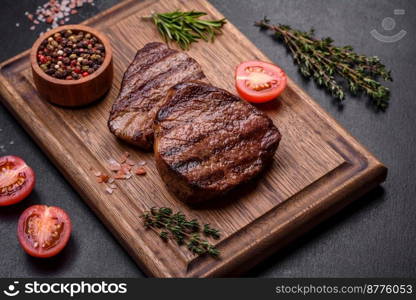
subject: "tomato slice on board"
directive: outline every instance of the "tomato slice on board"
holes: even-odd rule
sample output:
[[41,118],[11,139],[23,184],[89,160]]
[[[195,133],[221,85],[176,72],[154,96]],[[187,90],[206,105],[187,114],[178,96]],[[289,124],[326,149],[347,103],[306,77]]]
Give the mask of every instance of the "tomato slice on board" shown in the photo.
[[21,201],[29,195],[33,189],[35,184],[35,174],[33,170],[20,158],[15,156],[4,156],[0,158],[0,206],[4,206],[11,205],[17,203]]
[[267,102],[276,98],[283,92],[287,84],[287,78],[285,72],[277,66],[270,63],[259,61],[248,61],[240,64],[236,69],[235,76],[236,88],[240,96],[244,99],[250,102],[257,103]]
[[18,223],[18,228],[17,232],[19,241],[25,252],[32,256],[44,258],[53,256],[59,253],[65,247],[69,240],[72,229],[71,221],[67,213],[62,209],[58,207],[42,205],[33,205],[25,210],[20,217]]

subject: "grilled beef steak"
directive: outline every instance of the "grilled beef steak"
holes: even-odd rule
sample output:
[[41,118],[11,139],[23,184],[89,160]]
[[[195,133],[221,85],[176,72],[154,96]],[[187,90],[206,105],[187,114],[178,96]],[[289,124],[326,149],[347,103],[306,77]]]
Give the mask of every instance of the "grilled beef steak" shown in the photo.
[[278,130],[273,124],[270,118],[250,104],[240,99],[236,96],[222,89],[200,82],[185,82],[176,85],[169,90],[166,100],[156,116],[155,123],[155,139],[154,148],[156,163],[158,170],[169,189],[183,201],[193,203],[206,200],[224,193],[259,174],[266,165],[270,163],[279,143],[281,136]]
[[146,45],[138,51],[133,61],[128,68],[124,75],[121,85],[121,89],[118,97],[113,105],[108,123],[110,131],[119,138],[127,142],[148,150],[152,148],[153,140],[153,123],[155,116],[161,105],[169,88],[180,82],[205,78],[199,64],[185,53],[168,48],[166,44],[153,42]]

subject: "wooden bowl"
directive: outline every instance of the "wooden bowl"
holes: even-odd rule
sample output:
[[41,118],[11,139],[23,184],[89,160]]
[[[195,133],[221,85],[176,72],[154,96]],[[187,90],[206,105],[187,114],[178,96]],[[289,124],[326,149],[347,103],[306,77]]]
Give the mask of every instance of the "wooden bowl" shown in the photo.
[[[95,101],[104,95],[110,88],[112,84],[113,74],[112,49],[109,41],[105,35],[90,27],[82,25],[67,25],[58,27],[46,33],[37,39],[32,47],[30,56],[32,72],[35,85],[39,93],[43,98],[51,103],[67,107],[73,107],[86,105]],[[43,71],[38,64],[37,59],[37,52],[43,40],[48,39],[49,37],[63,30],[71,30],[75,32],[81,31],[90,33],[101,41],[105,49],[105,57],[101,66],[95,71],[88,76],[75,80],[67,80],[54,78]]]

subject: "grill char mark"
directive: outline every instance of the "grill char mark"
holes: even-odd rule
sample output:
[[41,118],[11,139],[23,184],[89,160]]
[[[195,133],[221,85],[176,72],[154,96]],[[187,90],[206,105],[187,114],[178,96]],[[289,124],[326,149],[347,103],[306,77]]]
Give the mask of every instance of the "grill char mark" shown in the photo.
[[169,88],[185,80],[205,79],[205,76],[197,62],[186,54],[169,48],[165,44],[156,42],[147,44],[137,52],[132,62],[123,76],[120,92],[111,109],[108,125],[111,132],[121,139],[125,141],[140,147],[146,150],[150,150],[153,143],[153,122],[157,111],[161,105]]
[[[194,100],[203,97],[207,97],[216,98],[221,97],[223,101],[219,101],[220,105],[216,108],[221,109],[221,106],[229,105],[229,102],[235,101],[239,102],[240,100],[235,97],[230,99],[219,94],[215,95],[216,90],[213,89],[206,91],[200,87],[188,91],[184,88],[183,90],[180,85],[176,87],[181,92],[174,95],[183,103],[193,105],[191,98]],[[165,157],[174,156],[174,160],[180,158],[182,154],[198,144],[205,144],[205,139],[209,139],[211,135],[217,132],[218,134],[218,128],[211,129],[213,130],[201,132],[195,137],[187,138],[186,143],[178,145],[176,143],[171,147],[165,149],[160,153]],[[223,152],[236,148],[243,148],[241,144],[255,137],[258,133],[258,127],[254,127],[248,132],[242,134],[232,141],[215,147],[205,156],[199,159],[199,161],[205,162],[209,161],[212,156],[219,155]],[[168,111],[166,106],[159,111],[158,120],[164,120],[169,114],[173,112],[172,110],[177,108],[177,106],[170,106]],[[175,162],[173,169],[177,165],[185,164],[189,161],[193,161],[196,159],[191,156]],[[164,132],[165,138],[178,127],[184,126],[181,124],[175,124]],[[187,107],[180,107],[181,110],[187,111]],[[171,99],[171,101],[178,105],[175,99]],[[255,117],[258,114],[254,114]]]
[[253,106],[226,91],[201,82],[185,82],[176,85],[170,89],[166,101],[159,111],[155,121],[155,156],[158,170],[171,191],[183,201],[192,203],[204,201],[225,193],[231,189],[251,179],[261,172],[271,160],[276,150],[280,140],[280,133],[269,118]]
[[[122,88],[120,89],[120,93],[117,100],[113,106],[112,112],[122,112],[129,109],[130,106],[136,102],[142,102],[147,100],[144,98],[139,98],[140,94],[135,95],[138,89],[150,81],[155,79],[161,74],[157,68],[162,68],[171,65],[169,59],[174,59],[178,52],[174,50],[168,48],[160,51],[156,53],[153,57],[146,57],[144,63],[139,64],[136,71],[130,73],[136,76],[131,80],[123,80]],[[137,76],[135,73],[141,73],[141,76]],[[154,69],[156,72],[151,73]],[[149,74],[145,72],[151,72]]]
[[[183,76],[185,75],[184,81],[189,80],[195,79],[199,79],[198,76],[195,76],[191,73],[186,72],[186,70],[189,65],[189,61],[185,61],[174,68],[169,70],[163,74],[157,76],[152,80],[150,80],[145,84],[141,87],[141,92],[137,97],[145,98],[149,100],[148,102],[141,105],[139,109],[143,112],[148,114],[149,116],[147,119],[148,123],[146,128],[152,128],[154,118],[155,118],[157,111],[161,105],[160,100],[158,103],[159,97],[150,96],[149,94],[155,91],[162,92],[168,88],[170,84],[163,86],[162,85],[169,81],[169,78],[171,78],[172,74],[179,73]],[[146,143],[152,145],[153,141],[153,130],[148,132],[143,132],[143,130],[136,130],[132,138],[132,141],[139,142],[143,140],[145,144]]]

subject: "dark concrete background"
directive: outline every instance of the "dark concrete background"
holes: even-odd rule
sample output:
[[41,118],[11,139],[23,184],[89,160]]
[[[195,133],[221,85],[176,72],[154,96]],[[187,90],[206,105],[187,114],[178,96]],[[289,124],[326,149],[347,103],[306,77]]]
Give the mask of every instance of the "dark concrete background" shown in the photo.
[[[277,1],[255,0],[210,0],[216,7],[274,61],[286,70],[289,76],[300,85],[361,142],[390,168],[387,182],[340,213],[307,234],[285,250],[277,253],[250,272],[246,276],[283,277],[317,277],[416,276],[416,254],[415,143],[416,113],[414,64],[416,55],[414,33],[416,26],[416,1],[360,0],[281,0]],[[38,180],[35,191],[30,197],[17,206],[0,208],[0,277],[25,277],[34,276],[57,277],[95,276],[122,277],[139,277],[144,275],[122,248],[12,116],[0,104],[0,145],[5,145],[6,151],[0,155],[13,154],[23,157],[36,171]],[[367,100],[348,96],[344,108],[340,109],[323,90],[317,89],[314,83],[303,80],[283,47],[253,26],[253,22],[266,15],[275,22],[287,24],[306,30],[314,26],[318,36],[332,36],[338,44],[352,44],[358,52],[370,55],[378,55],[392,70],[395,82],[387,84],[392,89],[391,105],[386,113],[375,113],[365,105]],[[29,257],[20,249],[15,234],[18,216],[27,207],[36,203],[61,206],[71,215],[74,225],[73,235],[69,245],[61,254],[51,260],[40,260]],[[7,59],[30,47],[39,32],[30,31],[24,16],[26,10],[32,11],[46,0],[2,0],[0,10],[0,61]],[[92,16],[118,2],[117,0],[98,0],[95,7],[85,7],[71,22],[77,22]],[[379,42],[369,34],[373,28],[385,34],[393,34],[403,29],[409,32],[401,41],[390,44]],[[386,17],[394,17],[398,26],[390,32],[383,31],[381,21]],[[406,10],[405,16],[394,16],[392,11],[397,8]],[[19,28],[15,27],[16,22],[21,23]]]

